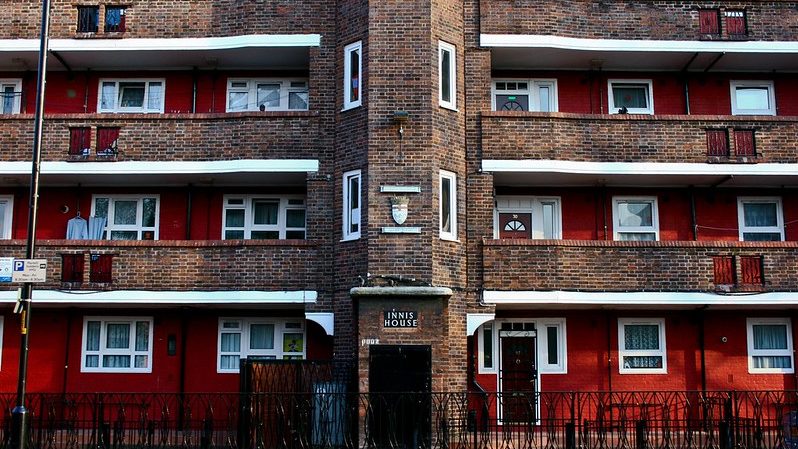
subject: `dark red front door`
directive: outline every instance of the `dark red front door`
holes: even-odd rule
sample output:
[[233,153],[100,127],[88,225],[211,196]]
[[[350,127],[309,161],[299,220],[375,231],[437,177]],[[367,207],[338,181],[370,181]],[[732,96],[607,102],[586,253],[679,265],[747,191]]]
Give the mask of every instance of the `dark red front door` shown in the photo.
[[527,239],[531,238],[531,213],[499,213],[499,238],[506,239]]
[[504,331],[500,333],[501,349],[502,353],[500,370],[502,422],[506,424],[513,423],[531,423],[535,421],[536,403],[536,376],[535,353],[535,331]]

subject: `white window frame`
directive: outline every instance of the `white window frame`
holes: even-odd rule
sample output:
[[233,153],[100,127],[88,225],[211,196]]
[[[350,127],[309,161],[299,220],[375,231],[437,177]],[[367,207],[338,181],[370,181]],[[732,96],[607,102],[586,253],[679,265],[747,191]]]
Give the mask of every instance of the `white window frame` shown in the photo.
[[[658,215],[658,200],[656,196],[613,196],[612,201],[613,227],[613,240],[618,241],[622,241],[619,234],[632,233],[655,233],[655,241],[660,241],[660,233]],[[619,211],[618,207],[621,202],[648,202],[652,204],[652,226],[637,226],[621,227],[619,221]]]
[[[91,216],[96,216],[96,200],[99,198],[108,198],[109,202],[108,209],[108,214],[104,231],[105,235],[104,240],[111,240],[111,231],[136,231],[138,235],[136,240],[142,240],[142,233],[148,231],[154,231],[154,236],[153,240],[159,240],[160,210],[160,194],[143,194],[139,195],[129,194],[122,195],[116,194],[112,195],[92,194],[91,212]],[[136,225],[114,225],[112,224],[114,210],[113,206],[114,202],[121,200],[125,201],[133,200],[137,200],[137,210]],[[156,202],[154,228],[143,226],[143,198],[155,198]]]
[[[358,41],[344,46],[344,63],[343,110],[348,110],[362,105],[363,87],[363,77],[362,62],[363,58],[362,45],[362,41]],[[358,56],[357,60],[358,68],[358,97],[355,101],[350,100],[351,96],[352,78],[351,67],[352,69],[350,54],[356,51]]]
[[[301,318],[291,319],[287,318],[275,319],[277,318],[223,317],[218,319],[217,336],[217,373],[239,373],[239,363],[235,369],[222,369],[222,355],[229,356],[237,354],[241,360],[251,356],[273,357],[277,360],[281,360],[286,356],[299,356],[300,352],[283,352],[283,344],[284,334],[297,333],[303,333],[303,346],[301,354],[302,359],[306,359],[308,343],[305,320]],[[252,324],[274,324],[274,349],[249,349],[250,338],[249,333]],[[240,352],[222,352],[222,333],[240,333]],[[223,328],[224,322],[239,322],[239,328]],[[301,325],[297,328],[288,328],[288,323]]]
[[[227,84],[226,107],[226,112],[260,111],[257,98],[257,88],[258,84],[280,84],[280,106],[273,108],[266,107],[265,111],[304,111],[308,110],[307,108],[301,109],[290,109],[289,104],[289,98],[291,93],[304,92],[309,94],[308,85],[308,80],[299,78],[293,79],[257,78],[229,78]],[[243,109],[230,109],[230,95],[235,92],[242,93],[247,93],[247,107]],[[245,87],[233,86],[238,83],[246,83]],[[298,83],[304,83],[304,86],[293,86]]]
[[[361,237],[362,227],[363,195],[363,187],[361,170],[354,170],[343,173],[343,196],[342,200],[343,218],[342,240],[346,241],[359,239]],[[351,179],[358,179],[358,208],[351,208],[351,194],[349,186]],[[351,231],[351,225],[357,224],[358,231]]]
[[[440,170],[439,177],[439,232],[440,238],[444,240],[458,241],[458,226],[457,213],[458,209],[457,204],[457,175],[452,172],[444,170]],[[443,179],[449,180],[450,187],[449,194],[451,199],[448,212],[450,219],[450,231],[444,231]]]
[[[562,317],[545,317],[547,318],[511,319],[498,319],[481,325],[477,331],[478,337],[477,341],[478,374],[498,374],[501,357],[499,331],[503,323],[512,323],[516,322],[533,323],[536,330],[536,366],[539,374],[567,374],[567,336],[566,319]],[[556,327],[558,331],[558,364],[547,364],[548,351],[548,327]],[[493,347],[493,367],[485,367],[484,360],[484,350],[485,346],[484,335],[484,326],[492,326],[491,338]]]
[[21,111],[22,82],[21,79],[0,79],[0,96],[4,95],[4,88],[9,85],[13,85],[15,94],[14,101],[11,114],[19,114]]
[[0,202],[6,203],[6,208],[4,216],[2,218],[2,228],[0,228],[0,239],[10,239],[11,237],[12,226],[13,216],[13,211],[14,197],[11,195],[0,195]]
[[[774,83],[773,81],[763,80],[732,80],[730,83],[731,107],[732,115],[776,115],[776,107]],[[768,109],[738,109],[737,104],[736,89],[742,87],[768,88],[768,99],[771,107]]]
[[[228,210],[244,210],[244,224],[243,228],[245,240],[251,239],[251,233],[254,231],[278,231],[279,234],[278,239],[283,240],[287,238],[286,234],[290,231],[303,231],[307,237],[307,215],[305,226],[301,228],[287,228],[287,211],[292,210],[307,210],[306,198],[301,195],[225,195],[223,198],[223,205],[221,239],[226,241],[226,231],[231,230],[242,230],[240,227],[228,228],[226,224],[226,214]],[[252,221],[254,220],[252,207],[255,200],[265,200],[278,201],[278,216],[276,225],[255,225]],[[230,200],[235,200],[237,199],[243,200],[243,204],[229,204]],[[290,200],[302,200],[302,205],[294,204],[290,204]]]
[[[738,237],[740,241],[744,241],[744,233],[780,233],[781,242],[785,240],[785,234],[784,229],[785,227],[781,197],[738,197],[738,228],[739,230]],[[777,226],[773,227],[746,227],[744,219],[744,210],[743,205],[746,203],[776,203]]]
[[[457,50],[455,46],[444,41],[439,41],[438,55],[439,95],[439,106],[453,110],[457,110]],[[449,52],[450,54],[448,70],[450,74],[449,85],[449,91],[451,97],[449,101],[444,100],[443,95],[443,52]]]
[[[81,346],[81,372],[93,373],[152,373],[153,353],[154,322],[153,317],[131,317],[123,316],[113,317],[105,316],[101,317],[93,316],[84,316]],[[130,349],[110,349],[106,347],[107,324],[130,324]],[[145,352],[135,350],[135,335],[137,322],[149,322],[148,348]],[[90,351],[86,350],[88,325],[92,321],[100,321],[100,345],[98,351]],[[103,358],[107,355],[126,355],[131,357],[131,366],[124,368],[103,367]],[[135,368],[135,356],[146,355],[148,364],[145,368]],[[86,367],[86,355],[98,355],[98,367]]]
[[[752,374],[785,374],[794,373],[793,337],[791,326],[791,320],[788,318],[747,318],[746,322],[747,332],[747,348],[748,372]],[[753,325],[773,325],[781,325],[786,326],[787,342],[787,349],[781,350],[758,350],[754,348],[753,333]],[[754,357],[758,356],[789,356],[791,361],[791,368],[756,368],[754,365]]]
[[[491,107],[493,111],[497,111],[497,95],[527,95],[529,99],[528,103],[530,112],[558,112],[558,92],[557,79],[539,78],[532,79],[510,78],[500,78],[492,81],[491,92]],[[540,100],[539,87],[548,86],[550,90],[549,102],[551,106],[551,111],[540,111]],[[497,88],[497,83],[517,83],[520,82],[527,82],[527,90],[519,89],[514,90],[506,89],[499,91]]]
[[[126,79],[107,78],[99,80],[99,84],[97,104],[97,113],[163,113],[166,94],[166,86],[165,79]],[[120,83],[144,83],[145,88],[144,95],[145,104],[149,97],[149,89],[151,83],[161,83],[162,89],[162,94],[160,99],[160,103],[157,108],[148,108],[148,104],[140,108],[133,108],[129,107],[125,108],[119,106],[120,87]],[[115,99],[113,108],[102,108],[103,83],[115,83]]]
[[503,213],[531,213],[532,217],[531,225],[532,227],[530,235],[532,239],[543,239],[543,203],[553,203],[555,217],[553,225],[553,239],[562,239],[562,222],[561,197],[553,196],[521,196],[501,195],[496,197],[493,220],[494,238],[499,239],[501,230],[499,220],[499,215]]
[[651,79],[608,79],[608,110],[609,114],[618,114],[619,106],[614,105],[614,100],[613,89],[615,84],[642,84],[647,86],[648,94],[648,108],[636,108],[628,109],[627,114],[641,114],[654,115],[653,83]]
[[[624,374],[667,374],[667,358],[666,335],[665,322],[664,318],[618,318],[618,355],[619,373]],[[625,326],[627,325],[657,325],[659,332],[660,350],[625,350]],[[623,360],[625,356],[662,357],[662,368],[625,368]]]

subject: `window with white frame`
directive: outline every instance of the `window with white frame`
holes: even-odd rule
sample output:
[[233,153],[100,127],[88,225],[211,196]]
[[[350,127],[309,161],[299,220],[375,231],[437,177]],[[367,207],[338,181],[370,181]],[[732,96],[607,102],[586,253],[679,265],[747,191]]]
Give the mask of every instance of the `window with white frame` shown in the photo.
[[13,196],[0,196],[0,239],[11,239],[11,232],[13,213]]
[[493,81],[493,110],[500,111],[527,111],[554,112],[558,111],[557,88],[556,79],[506,79]]
[[358,41],[348,45],[344,49],[344,86],[343,91],[344,95],[343,108],[345,110],[361,106],[362,102],[361,93],[362,95],[362,41]]
[[217,371],[221,373],[226,372],[235,373],[239,372],[240,360],[248,358],[273,359],[304,359],[306,353],[305,330],[303,320],[255,318],[220,318],[218,332],[218,360]]
[[608,89],[609,97],[608,101],[610,114],[626,113],[631,114],[654,114],[652,80],[608,80]]
[[790,318],[748,318],[747,323],[747,341],[749,373],[794,373],[793,358],[793,345]]
[[777,197],[738,197],[738,216],[739,238],[742,241],[784,241],[784,223],[781,198]]
[[439,177],[439,185],[440,235],[440,239],[453,240],[457,240],[457,181],[456,174],[452,172],[441,170]]
[[157,240],[159,225],[159,195],[94,195],[92,203],[92,216],[105,219],[105,227],[101,239],[118,240]]
[[135,372],[148,373],[152,371],[153,317],[88,317],[84,318],[81,372],[117,372],[131,373]]
[[362,200],[361,185],[361,170],[355,170],[344,173],[343,178],[343,240],[350,240],[359,239],[361,235],[361,204]]
[[254,111],[271,111],[308,110],[308,82],[304,80],[254,79],[229,79],[227,86],[227,112]]
[[774,85],[773,81],[730,81],[731,95],[731,107],[733,115],[776,115]]
[[541,374],[567,374],[567,359],[566,322],[565,318],[539,318],[530,320],[498,320],[483,324],[478,330],[478,348],[479,370],[480,374],[496,373],[501,369],[500,354],[500,343],[499,330],[527,330],[533,327],[536,331],[537,360],[536,365]]
[[19,114],[21,109],[21,99],[22,93],[21,89],[22,83],[20,79],[5,79],[0,81],[0,95],[2,95],[2,114]]
[[494,215],[494,238],[520,238],[543,239],[562,239],[561,224],[561,202],[559,197],[515,196],[496,196]]
[[614,240],[625,241],[659,241],[658,207],[656,197],[613,197],[613,230]]
[[619,373],[667,373],[667,363],[665,339],[665,324],[664,319],[656,318],[618,318],[619,358]]
[[101,80],[100,84],[98,104],[98,112],[122,113],[126,112],[133,113],[164,113],[165,80],[143,80],[131,79],[129,80]]
[[224,197],[222,233],[222,239],[304,239],[306,235],[306,204],[303,196],[277,196],[232,195]]
[[438,66],[439,72],[439,102],[440,106],[451,109],[456,109],[456,75],[457,71],[456,56],[456,49],[453,45],[439,40],[439,62]]

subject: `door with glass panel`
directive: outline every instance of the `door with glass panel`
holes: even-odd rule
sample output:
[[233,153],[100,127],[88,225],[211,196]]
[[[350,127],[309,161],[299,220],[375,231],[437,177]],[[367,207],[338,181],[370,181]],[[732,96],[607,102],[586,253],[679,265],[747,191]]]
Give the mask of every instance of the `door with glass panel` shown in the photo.
[[500,405],[501,423],[506,424],[525,423],[530,424],[536,420],[537,402],[536,395],[537,389],[536,334],[535,323],[506,322],[501,324],[499,336],[501,354],[499,371]]

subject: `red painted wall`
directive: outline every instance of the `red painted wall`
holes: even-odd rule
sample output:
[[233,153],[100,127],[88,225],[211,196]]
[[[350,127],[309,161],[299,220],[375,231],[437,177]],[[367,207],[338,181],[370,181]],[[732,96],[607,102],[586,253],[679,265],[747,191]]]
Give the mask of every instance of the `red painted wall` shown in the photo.
[[[85,316],[107,316],[109,311],[84,309],[56,310],[36,310],[31,318],[28,387],[30,392],[180,392],[180,366],[183,322],[186,312],[182,310],[161,311],[143,310],[113,312],[121,316],[154,316],[153,363],[152,373],[121,374],[117,373],[80,373],[83,321]],[[253,315],[252,311],[208,311],[192,310],[190,316],[186,318],[186,345],[185,392],[237,392],[239,387],[239,374],[217,374],[216,370],[218,317],[223,316],[236,316]],[[0,366],[0,392],[12,392],[16,390],[19,349],[18,317],[7,311],[4,315],[2,358]],[[326,360],[332,359],[332,339],[316,323],[306,322],[307,359]],[[170,356],[167,352],[167,338],[174,334],[178,345],[176,355]],[[285,312],[270,312],[269,316],[282,316]]]
[[[701,319],[696,311],[664,311],[556,311],[536,312],[531,310],[515,311],[497,311],[497,318],[521,318],[566,317],[567,374],[540,374],[540,391],[625,391],[668,390],[701,390],[700,327]],[[748,374],[746,317],[779,317],[785,314],[781,312],[749,311],[705,311],[705,338],[704,336],[707,390],[779,390],[796,388],[796,377],[792,374]],[[665,319],[667,362],[667,374],[620,374],[618,360],[618,318],[654,317]],[[497,374],[476,374],[475,379],[487,391],[497,391]],[[797,335],[793,317],[793,343]],[[477,349],[475,344],[474,350],[475,358]],[[721,340],[725,335],[727,342]]]

